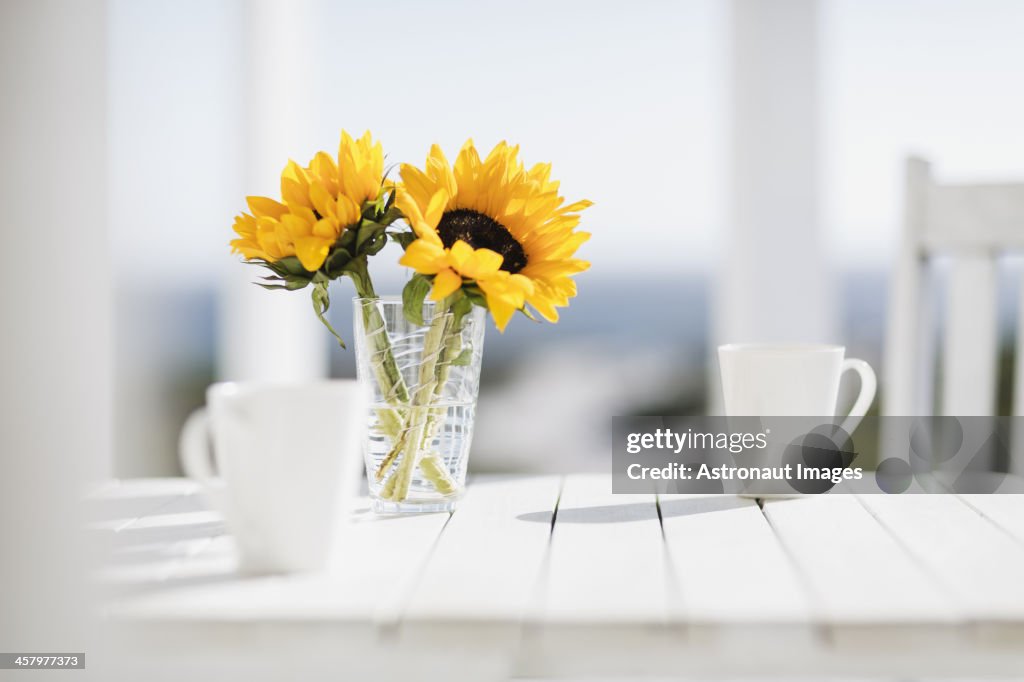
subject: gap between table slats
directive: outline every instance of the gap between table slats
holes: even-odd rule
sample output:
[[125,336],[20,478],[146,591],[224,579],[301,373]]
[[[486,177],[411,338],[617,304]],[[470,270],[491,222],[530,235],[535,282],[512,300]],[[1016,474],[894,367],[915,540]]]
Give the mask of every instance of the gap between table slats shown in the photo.
[[[616,495],[611,492],[611,477],[605,474],[582,474],[566,476],[553,524],[547,558],[534,601],[529,608],[515,670],[519,676],[563,676],[628,673],[627,677],[674,669],[684,648],[685,632],[672,620],[678,612],[678,591],[672,587],[673,578],[654,495]],[[631,651],[625,659],[621,652]]]
[[884,623],[954,622],[957,616],[949,595],[943,594],[933,580],[871,514],[852,495],[820,495],[798,499],[769,500],[764,503],[764,513],[800,571],[811,594],[817,618],[824,625]]
[[1019,542],[1024,544],[1024,494],[960,494],[959,498],[978,513]]
[[757,623],[793,624],[807,622],[810,610],[808,597],[769,524],[754,500],[734,496],[712,495],[659,495],[662,525],[673,569],[681,591],[681,618],[690,623],[720,624]]

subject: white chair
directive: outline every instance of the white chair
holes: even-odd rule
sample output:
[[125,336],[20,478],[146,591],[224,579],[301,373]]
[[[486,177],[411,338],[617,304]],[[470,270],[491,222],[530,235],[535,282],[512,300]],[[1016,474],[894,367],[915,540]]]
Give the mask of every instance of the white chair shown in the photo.
[[[998,345],[997,258],[1010,252],[1024,253],[1024,184],[947,184],[934,181],[928,162],[912,157],[906,163],[906,175],[903,241],[891,284],[885,353],[883,411],[885,415],[933,415],[936,342],[932,269],[928,264],[937,254],[951,259],[945,308],[941,365],[943,378],[937,413],[944,415],[996,415]],[[1024,415],[1024,327],[1017,332],[1013,415]],[[1017,455],[1014,469],[1021,474],[1024,464]],[[1024,323],[1024,294],[1019,319]]]

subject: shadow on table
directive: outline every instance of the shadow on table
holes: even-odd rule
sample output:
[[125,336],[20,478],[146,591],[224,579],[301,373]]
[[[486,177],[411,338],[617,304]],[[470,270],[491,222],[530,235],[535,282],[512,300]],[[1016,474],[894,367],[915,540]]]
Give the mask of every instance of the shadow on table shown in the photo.
[[[581,523],[585,524],[622,523],[650,520],[657,517],[657,511],[649,502],[617,505],[601,505],[590,507],[568,508],[559,508],[555,514],[549,511],[528,512],[515,517],[519,520],[531,522],[551,524],[554,516],[558,523]],[[729,496],[712,496],[688,499],[668,500],[659,502],[661,517],[677,517],[724,511],[749,506],[750,500]]]

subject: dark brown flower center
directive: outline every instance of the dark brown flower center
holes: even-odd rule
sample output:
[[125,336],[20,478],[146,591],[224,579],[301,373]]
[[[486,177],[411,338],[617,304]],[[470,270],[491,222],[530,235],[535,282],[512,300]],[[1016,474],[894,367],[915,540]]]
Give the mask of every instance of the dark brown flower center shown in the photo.
[[456,209],[444,213],[436,229],[445,247],[449,248],[458,240],[464,241],[475,249],[484,248],[492,250],[503,256],[502,269],[514,274],[522,270],[527,265],[527,258],[523,247],[504,226],[488,216],[470,209]]

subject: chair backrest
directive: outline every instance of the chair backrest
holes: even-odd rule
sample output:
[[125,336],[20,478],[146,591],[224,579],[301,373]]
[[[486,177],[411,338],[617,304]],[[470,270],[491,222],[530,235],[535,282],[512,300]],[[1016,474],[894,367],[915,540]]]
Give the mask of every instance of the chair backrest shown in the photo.
[[[928,262],[938,254],[951,260],[942,331],[942,383],[937,412],[944,415],[996,415],[998,358],[998,312],[997,259],[1006,253],[1024,252],[1024,184],[947,184],[934,181],[928,162],[911,157],[906,165],[903,241],[891,284],[885,353],[883,413],[887,415],[933,415],[937,339],[934,297],[934,273]],[[1016,338],[1016,375],[1014,379],[1013,415],[1024,415],[1024,333],[1019,329]],[[1024,296],[1021,297],[1020,321],[1024,321]]]

